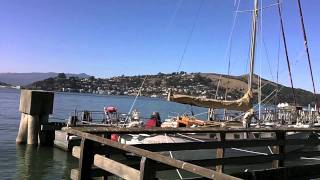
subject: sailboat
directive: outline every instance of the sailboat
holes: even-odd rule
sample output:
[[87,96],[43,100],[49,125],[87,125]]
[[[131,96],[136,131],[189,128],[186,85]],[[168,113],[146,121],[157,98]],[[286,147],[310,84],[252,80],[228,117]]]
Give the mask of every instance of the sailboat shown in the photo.
[[[248,86],[247,91],[241,98],[234,100],[226,100],[210,99],[202,97],[192,96],[180,94],[174,94],[169,91],[168,100],[173,102],[206,108],[209,108],[209,112],[215,109],[235,110],[245,112],[243,120],[246,118],[251,118],[254,110],[253,101],[253,93],[252,86],[254,75],[254,70],[256,42],[257,27],[258,11],[258,1],[254,1],[254,8],[253,12],[252,23],[250,55],[250,61],[249,68],[250,70],[248,80]],[[295,91],[293,85],[290,65],[289,61],[287,48],[283,25],[280,5],[280,1],[278,0],[278,10],[280,18],[281,29],[284,45],[289,74],[294,102],[294,104],[290,110],[292,112],[288,112],[289,108],[287,108],[286,113],[291,113],[292,118],[297,114],[301,116],[301,114],[311,114],[312,112],[302,111],[302,107],[298,107],[296,102]],[[318,101],[315,88],[311,64],[306,36],[303,19],[300,0],[298,0],[299,9],[304,37],[305,42],[305,46],[308,57],[309,66],[313,87],[313,91],[315,99],[315,109],[316,109]],[[314,120],[309,120],[308,124],[309,123],[318,121],[315,119],[319,119],[319,111],[316,115],[310,115]],[[259,118],[262,122],[264,120],[260,118],[260,107],[259,109]],[[297,124],[302,123],[297,121],[299,120],[294,120]],[[279,122],[278,121],[279,125],[283,125],[283,122]],[[306,127],[305,125],[301,125],[301,127]],[[224,126],[227,122],[223,122]],[[298,127],[298,125],[294,125],[294,127]],[[278,116],[276,114],[271,116]],[[293,121],[291,118],[290,123]],[[193,124],[191,123],[184,123],[187,124]],[[298,113],[303,112],[300,114]],[[275,125],[274,123],[271,124]],[[260,91],[261,94],[261,88]]]
[[[241,98],[234,100],[223,100],[211,99],[186,95],[168,93],[168,100],[174,102],[213,109],[226,109],[246,112],[244,118],[251,118],[253,113],[253,88],[254,68],[256,44],[258,10],[258,0],[254,0],[254,8],[252,18],[251,44],[250,51],[250,61],[249,68],[250,70],[248,80],[248,87],[246,93]],[[201,137],[197,138],[197,134],[192,134],[160,135],[132,135],[124,135],[120,137],[120,142],[126,144],[139,144],[162,143],[194,142],[195,141],[201,142],[206,141],[213,141],[217,140],[217,135],[209,135],[209,139],[205,139]],[[161,152],[174,158],[185,160],[211,159],[215,153],[216,149],[208,149],[204,150],[194,150],[170,152]],[[260,154],[271,154],[273,153],[270,147],[256,147],[258,148],[242,149],[231,148],[226,150],[226,156],[232,156],[232,154],[242,155],[246,156]],[[243,133],[227,133],[226,139],[233,139],[256,138],[258,136],[247,136]],[[299,134],[291,134],[289,138],[307,138],[309,134]],[[259,134],[259,138],[272,138],[271,134],[263,133],[265,134]],[[294,150],[301,147],[296,147],[289,150]],[[243,124],[239,124],[241,128]]]
[[254,72],[254,67],[256,48],[257,25],[258,11],[258,0],[254,0],[254,8],[252,18],[252,24],[250,54],[250,60],[249,69],[250,69],[248,81],[248,88],[246,93],[240,99],[234,100],[223,100],[211,99],[200,97],[191,96],[179,94],[173,94],[172,95],[170,91],[168,95],[168,100],[171,101],[183,104],[185,104],[212,109],[224,109],[240,111],[248,112],[247,117],[249,114],[250,118],[252,114],[253,102],[253,93],[252,88]]

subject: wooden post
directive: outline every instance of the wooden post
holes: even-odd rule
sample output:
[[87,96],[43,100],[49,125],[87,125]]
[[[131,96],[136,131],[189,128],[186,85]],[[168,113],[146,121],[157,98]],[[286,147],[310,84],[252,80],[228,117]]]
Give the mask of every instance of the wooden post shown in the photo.
[[[278,160],[273,160],[272,165],[273,169],[274,168],[284,167],[285,153],[285,145],[281,145],[277,146],[273,146],[273,148],[272,149],[274,154],[277,154],[282,155],[282,159]],[[278,141],[281,140],[285,141],[286,132],[282,131],[278,131],[280,132],[276,132],[276,138]]]
[[[106,172],[102,178],[100,179],[104,180],[108,180],[113,174],[109,172]],[[108,139],[111,139],[111,134],[110,133],[106,133],[101,136]],[[110,152],[107,152],[107,154],[105,154],[105,157],[110,158],[111,154]]]
[[[224,148],[217,148],[216,151],[216,159],[220,158],[224,158],[225,153]],[[223,142],[224,140],[225,142],[226,133],[220,133],[219,136],[219,141]],[[224,170],[224,166],[222,165],[217,165],[216,167],[216,171],[219,172],[221,172],[221,174]]]
[[215,113],[214,109],[210,108],[208,108],[208,121],[213,121],[215,119],[214,114],[215,116],[214,112]]
[[80,147],[81,147],[79,163],[79,169],[80,171],[78,179],[81,180],[91,179],[91,172],[94,159],[94,142],[83,137],[81,140],[81,144]]
[[[52,145],[55,138],[55,131],[51,130],[52,131],[44,130],[40,130],[39,133],[39,141],[40,145]],[[48,124],[49,116],[49,115],[44,114],[46,115],[43,115],[39,116],[39,124],[40,122],[39,126],[46,124]]]
[[156,165],[155,167],[156,162],[152,160],[145,157],[143,157],[141,158],[140,167],[140,180],[151,180],[156,178]]

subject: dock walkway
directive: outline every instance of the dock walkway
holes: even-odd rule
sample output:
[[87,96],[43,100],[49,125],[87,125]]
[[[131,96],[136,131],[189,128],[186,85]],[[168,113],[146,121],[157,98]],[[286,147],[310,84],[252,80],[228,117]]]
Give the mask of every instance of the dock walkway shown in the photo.
[[[285,152],[286,146],[293,145],[315,146],[320,144],[319,138],[297,139],[286,139],[287,132],[310,133],[316,134],[320,132],[320,128],[277,128],[273,129],[267,128],[232,129],[222,128],[156,128],[150,129],[132,128],[92,127],[71,127],[62,129],[68,133],[81,137],[81,145],[73,148],[73,156],[79,158],[79,169],[73,169],[71,173],[72,179],[89,179],[94,176],[98,176],[106,178],[111,175],[115,175],[124,179],[156,179],[156,172],[159,171],[179,169],[192,173],[204,179],[307,179],[320,177],[320,172],[316,169],[320,169],[320,164],[289,167],[285,167],[285,160],[298,159],[301,157],[311,157],[320,156],[320,151]],[[110,140],[111,134],[141,134],[164,134],[187,133],[216,133],[221,135],[219,141],[199,142],[171,143],[153,144],[126,145]],[[157,152],[164,151],[195,150],[198,149],[216,149],[216,155],[213,154],[212,159],[202,160],[183,161],[162,155]],[[270,146],[272,150],[272,154],[255,155],[251,156],[225,157],[225,149],[230,148],[259,147],[261,146]],[[229,175],[224,173],[224,165],[236,165],[266,163],[267,162],[272,163],[272,169],[267,169],[244,172],[240,172]],[[226,133],[253,133],[251,132],[270,133],[274,133],[274,138],[270,139],[260,139],[248,140],[244,139],[232,140],[225,139]],[[136,164],[130,164],[112,159],[112,155],[121,153],[132,153],[141,158],[140,163]]]

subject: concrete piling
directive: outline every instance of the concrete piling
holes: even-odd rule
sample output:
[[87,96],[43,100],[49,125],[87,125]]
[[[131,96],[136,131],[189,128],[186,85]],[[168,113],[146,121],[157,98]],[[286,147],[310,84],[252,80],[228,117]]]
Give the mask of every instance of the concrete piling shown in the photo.
[[41,125],[48,123],[49,114],[52,114],[53,109],[53,105],[54,95],[52,92],[42,91],[25,90],[21,90],[20,103],[19,111],[21,112],[21,118],[19,130],[16,140],[16,143],[26,143],[32,145],[37,145],[40,141],[40,145],[41,143],[47,144],[46,139],[47,134],[40,131]]
[[26,114],[22,113],[21,112],[21,117],[19,129],[18,134],[16,139],[16,143],[20,144],[21,143],[25,143],[27,140],[28,120]]
[[28,129],[27,144],[32,145],[34,145],[38,144],[40,125],[39,120],[39,116],[35,115],[27,115],[28,119]]

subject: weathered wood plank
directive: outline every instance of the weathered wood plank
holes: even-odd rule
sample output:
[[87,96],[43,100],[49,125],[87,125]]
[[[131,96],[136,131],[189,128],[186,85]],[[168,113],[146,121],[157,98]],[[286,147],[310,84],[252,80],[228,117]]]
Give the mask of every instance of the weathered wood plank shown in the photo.
[[152,160],[145,157],[143,157],[141,158],[140,167],[140,180],[151,180],[156,178],[156,162]]
[[290,152],[286,154],[286,159],[296,159],[302,157],[306,157],[308,158],[313,157],[320,156],[320,151],[292,151],[294,152]]
[[[224,165],[228,165],[233,164],[231,165],[251,164],[262,163],[266,162],[270,162],[273,160],[279,160],[284,158],[283,156],[276,154],[271,154],[269,155],[262,155],[250,156],[230,157],[226,157],[222,159],[217,159],[213,157],[212,159],[196,160],[190,161],[186,161],[186,162],[197,165],[205,167],[213,167],[213,166],[222,164]],[[300,159],[300,157],[313,157],[320,156],[320,151],[295,151],[286,154],[286,159]],[[80,158],[80,148],[81,147],[77,146],[73,148],[72,155],[77,158]],[[175,169],[175,168],[163,165],[164,164],[158,164],[157,166],[159,171],[164,170],[168,170]]]
[[[93,167],[90,175],[91,179],[99,179],[101,180],[104,175],[108,173],[107,172],[99,168],[95,167]],[[74,180],[78,180],[79,174],[80,173],[79,169],[73,169],[71,170],[70,179]]]
[[221,141],[199,142],[195,142],[177,143],[173,143],[151,144],[141,144],[133,145],[133,146],[147,150],[153,151],[156,152],[163,151],[167,151],[172,150],[170,151],[188,150],[207,149],[228,148],[252,147],[265,146],[282,145],[286,142],[282,141],[279,141],[272,139],[264,139],[260,140],[229,140]]
[[[221,159],[214,159],[216,158],[211,159],[197,160],[190,160],[185,162],[205,167],[212,167],[218,165],[228,165],[233,164],[231,165],[251,164],[262,163],[266,162],[270,162],[273,160],[277,160],[282,159],[284,158],[280,155],[276,154],[273,154],[269,155],[260,155],[250,156],[230,157],[225,157]],[[159,163],[157,163],[157,169],[158,171],[165,170],[169,170],[176,169],[176,168]],[[72,155],[77,158],[81,157],[80,156],[80,146],[79,148],[78,146],[73,148]],[[130,165],[137,168],[141,166],[140,165],[131,163]],[[306,157],[311,157],[307,155],[309,154],[307,153],[303,153]],[[298,156],[293,157],[293,153],[292,156],[288,156],[294,158],[299,158]],[[317,151],[316,155],[320,154],[320,152]]]
[[[216,151],[216,158],[219,159],[223,159],[225,155],[225,151],[224,148],[218,148]],[[225,142],[226,136],[226,134],[224,133],[220,133],[219,136],[219,141],[221,142]],[[216,166],[216,171],[222,173],[224,170],[224,166],[221,164]]]
[[83,180],[90,179],[90,176],[93,162],[94,152],[94,141],[87,139],[84,137],[82,137],[81,143],[80,148],[81,146],[80,153],[79,167],[80,171],[79,176],[79,180]]
[[48,122],[50,123],[42,124],[41,125],[41,131],[51,131],[60,130],[67,125],[65,124],[67,123],[57,122]]
[[74,146],[72,150],[72,155],[77,158],[80,159],[81,147],[77,146]]
[[305,165],[301,166],[283,167],[272,169],[257,170],[249,172],[243,172],[231,174],[234,176],[245,179],[251,179],[268,180],[272,179],[273,180],[294,179],[313,179],[320,178],[320,173],[319,168],[320,170],[320,164],[315,164],[317,165]]
[[[285,157],[285,145],[283,144],[284,145],[273,146],[273,148],[272,149],[274,154],[278,154],[284,157]],[[284,167],[284,159],[281,159],[277,160],[273,160],[272,165],[273,168]],[[286,137],[286,132],[276,132],[276,139],[282,141],[280,140],[284,141]]]
[[[132,145],[132,146],[146,150],[155,152],[168,151],[192,150],[203,149],[229,148],[255,147],[262,146],[266,147],[267,146],[273,146],[284,145],[285,142],[290,142],[287,144],[294,145],[304,145],[306,144],[306,140],[300,139],[290,139],[283,141],[284,140],[267,139],[264,139],[260,140],[227,140],[223,142],[218,141],[206,142],[195,142],[177,143],[173,143],[151,144],[142,144]],[[105,154],[107,153],[112,154],[116,154],[125,153],[126,151],[106,146],[101,146],[98,150],[97,148],[97,153],[101,154]]]
[[209,169],[195,165],[168,157],[154,152],[152,152],[135,147],[129,145],[121,144],[99,136],[75,130],[71,133],[81,137],[85,137],[90,140],[98,142],[102,144],[105,144],[111,147],[127,151],[128,152],[136,154],[139,156],[143,156],[151,159],[158,162],[163,163],[176,168],[185,170],[204,177],[211,178],[217,178],[215,177],[224,178],[228,178],[233,179],[233,177],[225,174],[219,173]]
[[[146,150],[155,152],[168,151],[192,150],[203,149],[207,149],[228,148],[233,148],[250,147],[267,146],[280,145],[284,144],[284,141],[279,141],[271,139],[267,139],[269,140],[227,140],[223,142],[218,141],[204,142],[194,142],[176,143],[172,143],[150,144],[140,144],[132,145],[132,146]],[[123,153],[126,151],[122,151],[118,149],[106,146],[102,146],[101,148],[96,151],[100,153],[106,152],[110,152],[111,154],[116,153]]]
[[135,180],[139,180],[140,178],[140,173],[139,171],[135,169],[120,163],[116,161],[110,159],[101,155],[95,155],[94,158],[94,165],[102,169],[120,177],[126,179]]
[[[155,152],[166,151],[192,150],[203,149],[207,149],[228,148],[236,148],[253,147],[257,147],[261,146],[265,147],[270,146],[277,146],[286,144],[287,145],[307,145],[308,141],[304,139],[292,139],[282,140],[268,139],[252,140],[248,140],[245,139],[241,140],[226,140],[223,142],[218,141],[200,142],[194,142],[176,143],[172,143],[150,144],[141,144],[131,145],[142,149],[143,149]],[[114,153],[119,150],[111,149],[107,149],[113,153]],[[320,144],[320,140],[316,142],[312,144],[315,145]]]
[[[197,160],[185,161],[192,164],[197,165],[204,167],[213,167],[221,164],[226,165],[244,165],[262,163],[267,162],[271,162],[272,160],[284,158],[279,155],[275,154],[271,155],[267,155],[269,156],[263,155],[251,156],[231,157],[220,159],[211,159]],[[173,170],[174,168],[170,166],[164,164],[158,163],[157,166],[157,171]]]

